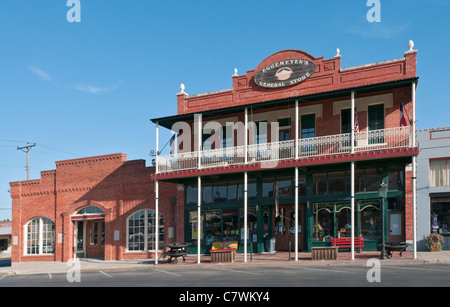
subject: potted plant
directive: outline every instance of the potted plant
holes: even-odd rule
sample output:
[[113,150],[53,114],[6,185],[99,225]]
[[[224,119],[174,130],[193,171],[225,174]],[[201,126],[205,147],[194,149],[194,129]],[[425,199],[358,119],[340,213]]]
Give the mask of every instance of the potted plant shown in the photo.
[[427,243],[429,250],[433,252],[441,251],[442,249],[442,243],[444,242],[444,238],[442,235],[438,234],[429,234],[425,239]]

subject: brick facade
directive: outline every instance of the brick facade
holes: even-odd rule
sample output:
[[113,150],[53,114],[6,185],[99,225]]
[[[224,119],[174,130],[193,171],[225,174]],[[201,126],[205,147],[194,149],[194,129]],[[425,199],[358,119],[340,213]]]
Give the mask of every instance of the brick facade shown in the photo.
[[[152,258],[155,254],[151,252],[127,252],[127,218],[141,209],[155,209],[155,203],[154,182],[151,177],[155,167],[145,167],[145,160],[126,161],[126,154],[112,154],[107,155],[70,160],[56,162],[56,170],[41,172],[41,179],[10,183],[13,206],[12,215],[13,221],[12,238],[16,237],[16,243],[13,238],[12,262],[33,261],[61,261],[65,262],[74,257],[74,224],[71,219],[72,215],[82,208],[88,206],[95,206],[105,211],[105,236],[104,259],[108,260]],[[183,214],[184,195],[182,189],[178,188],[176,184],[166,183],[160,183],[159,188],[160,197],[159,206],[159,212],[163,215],[165,222],[165,243],[180,241],[184,239]],[[47,218],[55,223],[55,253],[50,255],[25,255],[26,233],[26,223],[37,217]],[[174,227],[173,238],[168,238],[168,227]],[[114,234],[117,230],[119,239],[115,241]]]

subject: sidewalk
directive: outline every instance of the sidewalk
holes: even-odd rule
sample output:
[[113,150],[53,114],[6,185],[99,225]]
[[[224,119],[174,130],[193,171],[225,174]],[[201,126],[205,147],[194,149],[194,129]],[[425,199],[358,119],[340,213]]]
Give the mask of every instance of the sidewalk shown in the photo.
[[[294,261],[294,253],[291,253],[291,260],[289,261],[289,252],[277,252],[275,253],[269,253],[248,255],[247,262],[244,262],[244,254],[238,254],[235,262],[218,264],[210,262],[210,256],[202,255],[200,264],[197,263],[197,255],[189,255],[184,263],[180,258],[178,264],[172,264],[168,263],[164,260],[160,260],[158,265],[153,264],[155,259],[133,260],[106,261],[99,259],[80,259],[81,271],[103,271],[126,270],[137,270],[154,269],[157,267],[166,269],[175,268],[206,268],[219,265],[226,266],[294,266],[332,266],[355,265],[366,266],[368,260],[373,258],[380,259],[380,252],[369,252],[355,253],[355,259],[351,261],[351,253],[347,252],[340,252],[337,260],[311,260],[311,253],[299,253],[299,261]],[[0,254],[0,276],[21,274],[25,275],[30,274],[67,273],[73,266],[67,263],[57,262],[24,262],[11,264],[7,254]],[[402,258],[395,252],[392,258],[383,260],[381,265],[401,265],[424,264],[450,264],[450,251],[443,251],[439,252],[418,252],[418,259],[413,259],[413,252],[404,252]]]

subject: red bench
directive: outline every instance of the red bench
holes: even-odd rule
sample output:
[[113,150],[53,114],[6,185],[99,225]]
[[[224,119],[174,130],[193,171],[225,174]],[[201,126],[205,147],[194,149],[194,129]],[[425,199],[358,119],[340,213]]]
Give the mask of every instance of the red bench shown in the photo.
[[[350,248],[351,250],[351,237],[347,237],[343,238],[332,238],[332,246],[336,246],[339,248]],[[354,246],[355,248],[359,248],[359,252],[362,252],[362,248],[364,247],[364,238],[362,237],[354,237]]]

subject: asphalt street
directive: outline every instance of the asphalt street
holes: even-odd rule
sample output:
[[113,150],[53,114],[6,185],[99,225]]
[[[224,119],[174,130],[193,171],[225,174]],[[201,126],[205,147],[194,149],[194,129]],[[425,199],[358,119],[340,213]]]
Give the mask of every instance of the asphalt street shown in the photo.
[[350,265],[337,267],[327,266],[297,267],[289,266],[238,268],[217,267],[205,268],[173,268],[121,271],[103,271],[81,272],[77,276],[72,272],[23,275],[6,275],[0,277],[0,287],[160,287],[164,288],[177,287],[181,288],[188,287],[202,288],[207,287],[228,287],[232,288],[241,287],[369,287],[440,287],[450,285],[450,265],[444,264],[426,264],[424,265],[415,265],[381,266],[379,271],[374,272],[372,267]]

